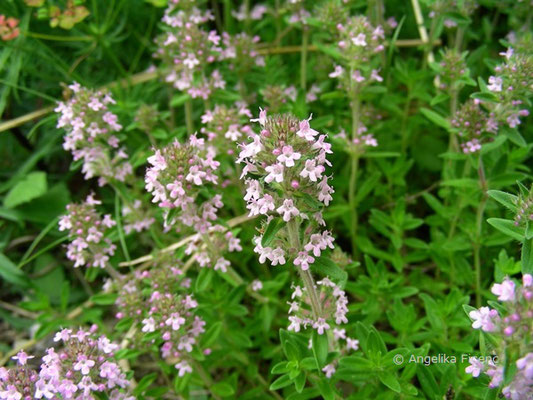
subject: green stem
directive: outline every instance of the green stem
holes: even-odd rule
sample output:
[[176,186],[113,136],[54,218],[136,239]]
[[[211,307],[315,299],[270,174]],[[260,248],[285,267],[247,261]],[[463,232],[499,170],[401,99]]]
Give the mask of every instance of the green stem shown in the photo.
[[194,129],[192,111],[192,101],[193,100],[189,99],[185,102],[184,109],[185,107],[185,116],[187,129],[187,133],[190,135],[194,134]]
[[192,365],[195,372],[199,375],[201,379],[209,390],[214,399],[220,399],[220,397],[211,391],[211,387],[213,386],[213,381],[208,373],[207,374],[200,363],[193,359],[189,359]]
[[307,79],[306,75],[307,71],[307,57],[308,47],[309,35],[309,31],[308,27],[304,25],[303,30],[302,38],[301,57],[301,65],[300,78],[301,80],[300,85],[305,92],[306,88],[306,83]]
[[27,31],[26,34],[27,36],[39,39],[57,41],[63,41],[67,42],[74,41],[94,41],[94,38],[90,36],[65,36],[51,35],[39,33],[31,32]]
[[474,244],[474,255],[475,277],[476,306],[481,307],[481,265],[480,254],[482,234],[483,220],[484,213],[487,201],[488,200],[487,189],[488,188],[483,165],[482,159],[480,155],[478,172],[482,194],[482,198],[477,210],[476,217],[476,230]]
[[[355,196],[357,177],[360,155],[355,149],[351,155],[350,179],[349,182],[348,203],[349,202],[351,217],[351,230],[352,252],[352,256],[356,257],[356,246],[357,248],[356,240],[358,224],[357,205],[355,200]],[[353,97],[352,104],[352,141],[357,137],[359,124],[359,110],[360,104],[357,91],[355,92]]]
[[[309,269],[305,271],[298,267],[297,269],[303,282],[309,296],[310,301],[313,315],[316,321],[322,314],[321,307],[319,299],[313,277]],[[287,228],[289,236],[289,240],[291,245],[296,251],[300,251],[299,223],[294,219],[293,219],[287,223]]]

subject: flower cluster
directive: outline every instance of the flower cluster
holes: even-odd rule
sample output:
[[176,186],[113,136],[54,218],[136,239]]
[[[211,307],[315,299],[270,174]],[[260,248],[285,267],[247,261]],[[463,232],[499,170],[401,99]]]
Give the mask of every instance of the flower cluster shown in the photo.
[[[268,12],[268,8],[262,4],[257,4],[249,10],[249,20],[259,20],[263,19],[263,15]],[[247,19],[247,12],[245,4],[241,4],[238,10],[232,10],[231,15],[239,21],[243,21]]]
[[[289,224],[279,230],[271,245],[264,242],[261,236],[255,238],[255,250],[260,256],[260,262],[270,261],[272,265],[285,264],[287,256],[303,270],[307,270],[310,264],[328,247],[333,248],[333,238],[328,231],[318,232],[317,227],[325,225],[321,212],[323,205],[328,205],[332,199],[333,188],[328,184],[328,177],[325,173],[325,166],[330,165],[326,157],[331,151],[331,146],[325,141],[326,137],[310,127],[309,120],[298,121],[295,117],[287,114],[268,117],[263,109],[257,120],[261,127],[261,134],[252,133],[249,137],[253,141],[243,145],[238,161],[245,164],[241,178],[244,178],[247,187],[245,198],[250,216],[266,215],[269,222],[276,216],[286,223],[290,223],[294,226],[289,230]],[[301,224],[305,224],[305,228],[300,232]]]
[[71,329],[64,329],[55,334],[54,342],[58,342],[63,346],[58,349],[48,348],[38,371],[33,370],[28,364],[28,359],[35,358],[22,351],[12,358],[17,361],[18,365],[10,369],[0,368],[0,399],[11,400],[16,400],[37,398],[56,399],[94,399],[96,394],[104,394],[113,400],[134,400],[129,394],[130,384],[121,368],[114,358],[114,353],[119,346],[113,343],[105,336],[97,336],[96,331],[97,327],[93,326],[90,330],[79,329],[75,332]]
[[135,122],[139,128],[139,129],[148,134],[155,128],[158,122],[160,115],[156,107],[152,105],[142,104],[137,111],[135,118]]
[[213,110],[207,110],[201,118],[202,122],[205,126],[201,128],[201,132],[207,136],[207,140],[211,143],[221,152],[232,155],[236,150],[235,143],[244,135],[248,135],[252,128],[247,124],[248,120],[252,115],[246,105],[241,103],[237,103],[232,107],[228,107],[224,105],[216,105]]
[[[531,338],[531,327],[533,323],[533,277],[529,274],[524,274],[522,281],[522,287],[518,286],[512,279],[505,278],[501,284],[494,284],[491,290],[502,304],[498,309],[492,309],[488,307],[482,307],[478,310],[471,311],[469,315],[473,322],[471,326],[475,329],[480,329],[493,335],[498,345],[495,349],[499,360],[506,360],[505,365],[515,364],[516,372],[503,388],[502,392],[505,397],[515,400],[530,398],[533,394],[533,353],[529,347]],[[497,365],[491,361],[484,363],[472,356],[466,372],[478,378],[482,371],[492,379],[489,384],[490,388],[500,387],[504,381],[504,376],[511,372],[505,370],[504,364]]]
[[163,256],[156,261],[151,269],[142,271],[135,271],[129,279],[113,282],[117,287],[119,296],[116,301],[118,311],[116,315],[117,319],[132,318],[141,326],[141,331],[136,335],[140,346],[148,340],[157,345],[163,358],[175,364],[180,376],[192,371],[188,354],[192,352],[200,334],[204,332],[205,321],[194,313],[198,305],[191,294],[187,294],[186,290],[190,285],[190,279],[184,277],[184,273],[169,256]]
[[153,54],[155,58],[161,59],[166,69],[164,73],[166,82],[173,85],[176,89],[187,92],[193,98],[200,97],[206,100],[215,88],[225,88],[225,82],[216,70],[207,75],[212,77],[206,78],[206,67],[218,59],[222,50],[219,45],[222,38],[214,31],[205,31],[200,25],[214,18],[210,12],[202,12],[194,6],[194,2],[179,2],[175,1],[170,3],[162,20],[164,24],[165,32],[156,38],[157,51]]
[[480,150],[483,138],[482,133],[496,134],[498,130],[498,124],[494,117],[494,113],[488,114],[480,106],[481,102],[476,99],[466,101],[452,118],[451,125],[463,142],[461,146],[464,153],[473,153]]
[[[316,282],[316,287],[322,315],[314,315],[311,304],[312,300],[308,292],[307,288],[293,285],[293,291],[289,305],[289,318],[290,324],[287,329],[290,331],[299,332],[302,328],[306,330],[309,326],[316,330],[320,336],[333,327],[349,322],[346,317],[348,300],[344,291],[337,285],[326,277],[321,280]],[[336,332],[340,332],[338,328],[334,328]],[[348,340],[345,335],[343,339]],[[350,339],[350,344],[354,340]]]
[[459,91],[464,85],[469,76],[469,71],[466,65],[465,59],[466,53],[461,54],[455,49],[446,48],[442,53],[442,57],[440,63],[431,65],[434,70],[438,73],[437,80],[440,89],[450,92],[453,91]]
[[533,80],[533,57],[530,51],[516,51],[512,48],[508,48],[505,52],[500,53],[505,60],[505,62],[495,68],[496,75],[490,76],[488,82],[487,89],[495,96],[496,102],[486,104],[494,113],[496,119],[503,124],[507,124],[510,128],[514,128],[521,124],[521,118],[525,117],[529,115],[529,110],[523,106],[528,103],[528,98],[532,96]]
[[78,204],[69,204],[67,207],[68,214],[61,217],[59,221],[59,231],[68,230],[70,242],[67,248],[67,257],[74,262],[74,267],[84,266],[105,268],[109,266],[109,256],[113,255],[116,247],[109,239],[104,237],[107,230],[115,226],[115,222],[108,213],[102,218],[94,206],[102,203],[94,198],[92,194],[86,198],[85,202]]
[[517,212],[514,219],[514,224],[517,226],[522,225],[533,224],[533,184],[528,193],[521,193],[517,199],[516,205],[517,209]]
[[[151,166],[147,170],[145,180],[147,190],[153,195],[153,201],[165,210],[165,222],[167,229],[179,223],[185,227],[192,227],[197,233],[186,249],[187,254],[194,253],[194,257],[201,267],[210,266],[217,270],[226,271],[230,262],[223,257],[223,253],[242,250],[238,239],[222,225],[216,224],[218,210],[223,206],[222,197],[218,194],[206,199],[206,183],[218,184],[218,177],[215,172],[221,164],[214,159],[215,153],[214,147],[206,145],[205,140],[192,135],[187,144],[183,145],[176,141],[160,150],[155,150],[155,154],[147,159]],[[177,229],[182,229],[178,224]]]
[[[218,178],[215,172],[220,164],[215,159],[215,147],[205,145],[205,140],[192,135],[187,144],[181,144],[177,140],[161,149],[155,149],[155,154],[148,158],[148,162],[151,166],[147,169],[145,177],[145,189],[152,194],[152,201],[168,211],[173,210],[179,211],[179,221],[187,226],[193,226],[198,232],[205,232],[211,225],[211,221],[216,220],[216,210],[222,206],[219,196],[200,205],[195,204],[199,193],[206,183],[217,184]],[[175,218],[167,219],[167,225],[175,224]]]
[[0,37],[3,41],[7,41],[12,40],[19,36],[20,32],[19,27],[18,29],[19,20],[12,17],[5,17],[4,15],[0,15]]
[[221,53],[221,60],[229,60],[229,67],[234,70],[240,75],[245,74],[251,70],[255,66],[261,67],[265,65],[264,57],[260,56],[256,48],[260,39],[259,36],[252,37],[243,32],[232,36],[225,32],[222,35],[222,42],[224,47]]
[[126,234],[128,234],[134,231],[139,232],[146,230],[156,221],[147,210],[143,206],[142,201],[137,199],[130,205],[123,205],[122,209],[123,223],[123,228]]
[[132,172],[132,165],[127,161],[128,156],[123,148],[119,147],[120,142],[116,132],[122,131],[122,125],[119,124],[117,116],[108,109],[109,105],[116,103],[107,91],[97,91],[81,87],[77,82],[69,86],[73,96],[65,102],[59,102],[55,111],[60,114],[57,125],[58,128],[64,128],[67,132],[64,140],[63,149],[71,151],[75,161],[83,160],[82,170],[85,175],[85,180],[94,177],[99,177],[99,184],[103,185],[110,181],[115,180],[123,182]]
[[344,66],[336,65],[334,71],[328,75],[332,78],[339,78],[342,85],[344,85],[348,92],[359,91],[361,86],[366,85],[373,81],[380,82],[384,79],[379,74],[379,70],[372,67],[372,60],[374,56],[384,50],[385,31],[381,26],[373,27],[366,17],[360,16],[349,18],[344,24],[338,24],[336,35],[338,40],[337,44],[344,60]]

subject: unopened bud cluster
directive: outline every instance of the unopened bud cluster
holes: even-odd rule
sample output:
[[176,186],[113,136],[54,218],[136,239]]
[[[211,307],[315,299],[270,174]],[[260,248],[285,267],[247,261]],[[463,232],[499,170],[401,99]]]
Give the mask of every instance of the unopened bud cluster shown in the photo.
[[[471,99],[464,103],[456,113],[451,121],[451,125],[461,139],[461,148],[465,154],[478,152],[481,148],[482,143],[487,139],[491,139],[498,132],[498,124],[494,117],[493,113],[488,114],[480,105],[480,101],[476,99]],[[486,133],[490,135],[483,135]]]

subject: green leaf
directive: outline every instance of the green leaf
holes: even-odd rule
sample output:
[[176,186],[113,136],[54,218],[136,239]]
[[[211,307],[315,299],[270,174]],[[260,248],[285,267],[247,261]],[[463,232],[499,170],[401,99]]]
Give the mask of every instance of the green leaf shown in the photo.
[[506,235],[511,237],[521,242],[525,241],[525,231],[523,227],[517,226],[514,223],[514,221],[498,218],[490,218],[486,221],[495,228]]
[[276,379],[270,386],[269,389],[272,390],[277,390],[281,388],[285,387],[291,384],[292,382],[288,374],[285,374]]
[[200,271],[196,280],[195,288],[197,292],[204,291],[208,289],[211,285],[212,280],[214,275],[214,270],[210,268],[201,268]]
[[102,294],[97,294],[92,296],[90,300],[95,304],[98,305],[110,305],[114,304],[118,297],[118,295],[114,293],[100,293]]
[[271,369],[271,373],[274,374],[283,374],[288,372],[288,370],[287,365],[290,364],[286,361],[282,361],[278,363]]
[[275,237],[276,233],[284,226],[284,221],[280,218],[278,217],[271,220],[266,229],[261,241],[261,245],[264,247],[270,246],[269,245]]
[[387,371],[382,371],[378,373],[378,376],[381,382],[386,386],[392,390],[398,393],[402,392],[401,391],[401,387],[399,382],[395,375],[395,374],[392,373]]
[[210,391],[214,394],[223,397],[227,397],[231,396],[235,393],[235,389],[228,383],[226,382],[219,382],[210,387]]
[[317,385],[319,389],[321,394],[325,400],[331,400],[335,399],[335,392],[329,379],[325,378],[323,378],[317,382]]
[[305,385],[306,380],[306,376],[305,372],[301,371],[294,380],[295,387],[297,392],[300,393],[301,393]]
[[326,362],[327,357],[328,353],[328,339],[326,334],[319,335],[317,331],[313,329],[312,338],[312,349],[315,360],[319,369],[322,369]]
[[487,102],[496,103],[500,102],[497,96],[493,93],[489,92],[477,92],[471,94],[470,97],[474,99],[478,99]]
[[355,372],[370,371],[374,368],[374,364],[369,360],[363,357],[357,356],[349,356],[340,359],[339,364],[345,368],[349,369],[351,371]]
[[122,319],[115,325],[114,329],[120,332],[126,331],[130,329],[133,324],[134,320],[130,317],[127,317]]
[[516,128],[511,128],[506,125],[505,125],[500,128],[500,132],[504,134],[510,140],[515,144],[521,147],[526,147],[527,143],[523,136],[520,134]]
[[516,205],[517,203],[518,197],[509,193],[497,190],[490,190],[486,192],[490,197],[497,201],[506,207],[514,213],[517,213],[518,210]]
[[421,108],[420,111],[426,118],[435,124],[449,131],[451,127],[449,121],[439,114],[429,109],[425,108]]
[[343,270],[334,262],[330,258],[323,256],[319,256],[321,257],[316,257],[314,263],[310,265],[312,270],[319,273],[324,276],[328,276],[332,279],[336,281],[343,288],[347,280],[348,276],[347,272]]
[[18,268],[11,260],[2,253],[0,253],[0,276],[6,281],[18,286],[25,287],[29,286],[29,282],[23,271]]
[[201,347],[208,347],[210,346],[216,341],[222,330],[222,323],[223,322],[220,321],[213,323],[202,336],[201,339]]
[[459,187],[464,188],[475,188],[479,185],[478,180],[471,178],[460,178],[458,179],[452,179],[444,181],[440,184],[443,186]]
[[30,201],[35,198],[42,196],[47,190],[47,186],[46,173],[42,172],[33,172],[28,174],[25,178],[16,184],[8,193],[4,199],[4,206],[7,208],[13,208],[19,205]]
[[144,376],[138,383],[133,392],[133,393],[137,396],[144,392],[156,379],[158,375],[156,372],[154,372]]
[[178,107],[184,104],[187,100],[191,99],[190,95],[188,94],[178,94],[173,96],[170,102],[170,105],[173,107]]
[[449,99],[449,95],[446,93],[442,92],[437,95],[431,100],[430,105],[433,106],[440,103],[448,100]]

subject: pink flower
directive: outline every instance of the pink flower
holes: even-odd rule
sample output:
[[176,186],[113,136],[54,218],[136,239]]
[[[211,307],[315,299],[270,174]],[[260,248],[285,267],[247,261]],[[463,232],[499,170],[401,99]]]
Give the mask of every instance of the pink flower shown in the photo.
[[178,375],[179,377],[183,377],[186,373],[188,373],[192,372],[192,369],[190,365],[185,361],[180,361],[179,363],[175,364],[175,367],[178,371]]
[[354,351],[358,350],[359,346],[359,340],[349,338],[346,338],[346,344],[347,350],[354,350]]
[[314,138],[319,132],[311,128],[309,122],[311,120],[312,116],[310,116],[310,118],[306,120],[301,121],[299,124],[299,129],[296,133],[297,136],[304,138],[308,141],[314,141]]
[[154,332],[156,328],[155,327],[155,322],[153,318],[151,317],[142,320],[143,327],[142,328],[142,332]]
[[504,302],[511,301],[511,302],[515,300],[515,283],[509,279],[505,279],[501,284],[494,284],[491,290],[492,293],[498,296],[498,300]]
[[293,288],[294,290],[291,296],[291,299],[294,299],[296,297],[302,297],[303,295],[302,289],[298,286],[296,286]]
[[313,263],[316,260],[306,252],[300,252],[298,253],[298,257],[295,258],[294,263],[295,265],[299,265],[301,269],[305,271],[309,269],[309,265]]
[[511,58],[514,53],[514,52],[513,48],[509,47],[505,52],[501,52],[498,54],[504,57],[508,60]]
[[202,179],[205,179],[206,175],[207,175],[206,172],[202,171],[198,165],[193,165],[189,170],[189,172],[185,179],[190,182],[192,181],[195,185],[202,185]]
[[331,327],[330,326],[326,321],[324,318],[318,318],[318,320],[314,322],[313,323],[313,328],[317,330],[318,334],[321,335],[327,330]]
[[30,356],[22,350],[18,352],[17,355],[12,357],[12,359],[18,361],[18,364],[22,366],[26,365],[28,359],[30,359],[34,358],[34,356]]
[[88,375],[90,371],[91,368],[95,365],[95,361],[89,359],[84,355],[79,355],[78,358],[77,363],[75,363],[73,367],[75,371],[79,371],[84,375]]
[[336,78],[340,76],[344,73],[344,69],[339,65],[336,65],[334,71],[329,74],[328,76],[331,78]]
[[351,39],[353,44],[356,46],[360,46],[363,47],[367,45],[366,39],[366,35],[364,33],[360,33],[355,37]]
[[493,92],[501,92],[502,90],[502,86],[503,82],[501,77],[490,76],[488,82],[489,82],[489,86],[488,84],[487,89]]
[[288,318],[291,323],[288,327],[287,329],[290,331],[299,332],[300,330],[300,325],[302,324],[302,320],[299,317],[295,316],[289,316]]
[[300,172],[300,176],[305,177],[303,178],[308,178],[310,181],[315,182],[322,177],[322,173],[326,170],[325,169],[323,165],[317,165],[317,163],[315,159],[310,159],[305,161],[305,168]]
[[482,307],[478,310],[474,310],[469,313],[470,318],[474,320],[471,326],[475,329],[481,329],[486,332],[493,332],[496,328],[493,319],[497,318],[498,314],[496,310],[492,310],[487,307]]
[[364,81],[365,79],[362,75],[359,70],[355,70],[352,75],[352,77],[355,81],[359,83]]
[[465,369],[465,372],[472,375],[472,376],[477,378],[483,370],[484,366],[478,359],[474,357],[470,357],[469,360],[470,365]]
[[277,158],[278,161],[283,164],[284,163],[286,167],[292,167],[295,165],[294,161],[297,160],[301,159],[301,154],[297,152],[294,152],[292,146],[283,146],[282,150],[282,154],[280,154]]
[[260,124],[260,125],[264,126],[266,122],[267,114],[266,110],[263,110],[262,108],[258,108],[260,109],[259,118],[254,119],[250,119],[251,122],[259,122]]
[[222,257],[220,257],[217,261],[214,267],[215,270],[220,270],[223,272],[227,272],[227,267],[229,267],[231,263],[229,261]]
[[377,70],[373,69],[371,73],[370,79],[378,82],[382,82],[383,80],[383,78],[378,74],[379,72],[379,70]]
[[256,280],[253,281],[251,287],[254,292],[256,292],[262,289],[263,287],[263,285],[261,281],[256,279]]
[[273,250],[270,256],[271,264],[273,266],[279,265],[277,264],[283,265],[287,262],[286,261],[284,257],[285,256],[285,252],[279,247],[277,247],[277,248]]
[[331,364],[327,364],[322,370],[328,379],[336,372],[336,369],[333,363],[329,363]]
[[185,318],[181,317],[179,313],[172,313],[169,318],[165,321],[166,326],[171,326],[172,330],[177,331],[185,322]]
[[264,169],[269,173],[265,178],[265,183],[270,183],[275,180],[275,181],[279,183],[283,182],[283,172],[284,168],[282,164],[273,164],[275,165],[268,166]]
[[279,214],[283,214],[283,219],[286,223],[290,221],[292,217],[296,217],[300,214],[297,208],[295,207],[292,199],[285,199],[282,205],[276,210]]

